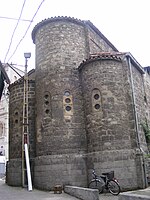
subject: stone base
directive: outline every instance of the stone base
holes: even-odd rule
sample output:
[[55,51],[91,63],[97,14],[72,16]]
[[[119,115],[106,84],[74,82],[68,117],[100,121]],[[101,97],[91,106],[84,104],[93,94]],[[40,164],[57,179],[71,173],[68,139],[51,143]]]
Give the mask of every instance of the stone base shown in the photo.
[[84,156],[75,154],[68,155],[64,154],[66,155],[50,155],[37,157],[35,158],[34,173],[34,187],[38,189],[45,190],[52,190],[53,192],[53,188],[57,185],[63,185],[61,186],[67,185],[71,185],[82,186],[86,187],[87,185],[86,161],[85,157]]
[[99,193],[98,189],[92,189],[80,187],[72,186],[65,186],[64,188],[64,192],[69,194],[70,195],[71,195],[83,200],[99,200]]
[[21,168],[22,170],[21,165],[21,159],[11,159],[11,160],[7,162],[6,169],[6,183],[11,186],[22,186],[22,175]]

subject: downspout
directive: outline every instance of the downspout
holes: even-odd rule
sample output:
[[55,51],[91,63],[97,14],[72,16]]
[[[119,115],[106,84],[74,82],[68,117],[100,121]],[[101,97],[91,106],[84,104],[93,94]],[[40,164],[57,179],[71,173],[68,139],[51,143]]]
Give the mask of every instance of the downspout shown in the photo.
[[135,118],[135,126],[137,137],[137,146],[140,151],[140,153],[142,161],[141,165],[142,171],[143,169],[142,176],[143,188],[146,188],[148,185],[146,175],[146,170],[144,157],[142,148],[141,147],[141,142],[139,132],[138,118],[136,106],[135,101],[136,103],[135,97],[134,84],[133,80],[133,76],[131,64],[131,59],[129,55],[126,55],[129,68],[130,76],[131,84],[132,94],[133,106],[133,110]]

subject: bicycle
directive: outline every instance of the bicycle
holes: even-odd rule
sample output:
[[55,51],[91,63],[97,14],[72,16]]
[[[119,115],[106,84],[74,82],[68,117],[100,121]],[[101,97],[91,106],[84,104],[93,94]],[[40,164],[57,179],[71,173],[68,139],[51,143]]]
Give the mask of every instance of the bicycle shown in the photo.
[[119,194],[121,189],[120,190],[120,186],[118,182],[114,177],[114,171],[111,171],[107,173],[102,173],[102,175],[98,176],[95,172],[95,171],[94,169],[92,173],[93,177],[93,178],[89,183],[88,187],[94,189],[98,189],[99,191],[99,193],[103,193],[104,189],[108,190],[112,195],[117,195]]

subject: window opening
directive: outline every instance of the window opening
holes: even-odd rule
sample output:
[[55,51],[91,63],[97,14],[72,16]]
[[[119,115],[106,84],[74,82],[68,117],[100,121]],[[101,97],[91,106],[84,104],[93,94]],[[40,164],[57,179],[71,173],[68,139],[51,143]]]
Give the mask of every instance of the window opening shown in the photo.
[[94,106],[96,110],[100,109],[100,105],[98,104],[97,104]]
[[49,113],[49,109],[46,109],[45,112],[47,115]]
[[48,100],[49,95],[47,94],[44,96],[46,100],[47,98]]
[[71,111],[71,106],[66,106],[66,111]]
[[65,101],[66,103],[70,103],[71,101],[71,99],[70,98],[66,98]]
[[69,91],[65,91],[64,96],[69,96],[70,94],[70,92]]
[[95,94],[94,97],[94,99],[98,100],[100,98],[99,94]]
[[49,101],[45,101],[45,104],[48,105],[49,103]]
[[101,95],[99,89],[95,88],[94,90],[93,88],[92,95],[92,108],[93,112],[99,112],[99,111],[101,108]]

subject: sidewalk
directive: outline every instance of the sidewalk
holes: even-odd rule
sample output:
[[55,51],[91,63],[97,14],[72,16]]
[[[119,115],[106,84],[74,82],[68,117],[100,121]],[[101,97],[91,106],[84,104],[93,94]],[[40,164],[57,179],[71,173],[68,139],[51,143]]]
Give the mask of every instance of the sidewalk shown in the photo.
[[133,191],[129,192],[125,192],[120,194],[118,200],[150,200],[150,187],[148,187],[148,188],[140,190]]
[[[54,194],[54,192],[42,191],[34,189],[32,189],[34,190],[29,192],[27,189],[20,187],[12,187],[7,185],[4,180],[0,180],[0,199],[7,200],[13,200],[11,199],[18,200],[80,200],[63,192],[62,194]],[[139,190],[121,193],[117,196],[115,196],[109,193],[100,194],[99,199],[102,200],[150,200],[150,187],[148,188],[143,190]]]
[[65,193],[59,194],[54,194],[54,192],[49,192],[41,191],[34,189],[34,190],[29,192],[27,189],[19,187],[12,187],[7,185],[4,180],[0,180],[0,199],[7,200],[40,200],[78,200],[78,199],[69,195]]

